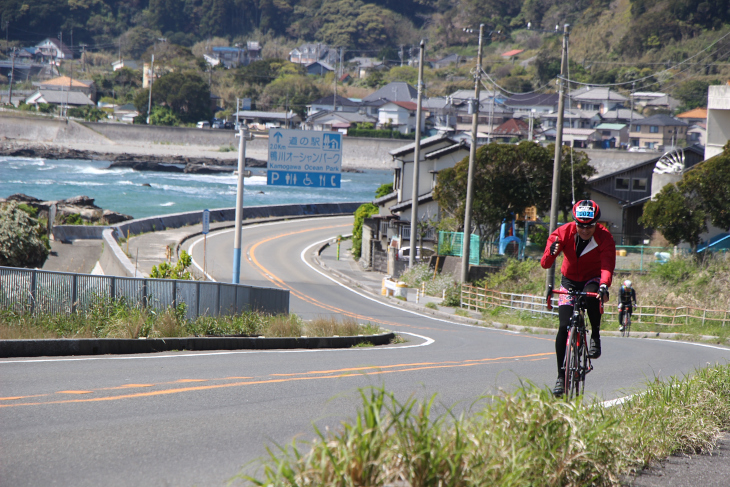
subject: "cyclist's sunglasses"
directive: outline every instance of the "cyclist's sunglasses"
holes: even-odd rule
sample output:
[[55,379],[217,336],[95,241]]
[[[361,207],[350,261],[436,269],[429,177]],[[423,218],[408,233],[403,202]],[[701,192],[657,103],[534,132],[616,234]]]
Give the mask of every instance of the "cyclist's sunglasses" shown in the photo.
[[587,224],[577,223],[576,222],[576,226],[579,228],[584,229],[592,228],[597,224],[595,223]]

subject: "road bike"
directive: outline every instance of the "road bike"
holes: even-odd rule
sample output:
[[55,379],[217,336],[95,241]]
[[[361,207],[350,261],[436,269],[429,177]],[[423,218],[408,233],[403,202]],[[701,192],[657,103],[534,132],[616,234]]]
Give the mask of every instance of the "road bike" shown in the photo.
[[553,290],[552,286],[549,286],[547,296],[547,309],[552,311],[552,294],[564,294],[574,298],[573,312],[568,327],[568,335],[564,362],[565,378],[565,394],[568,399],[579,396],[585,391],[585,376],[594,368],[588,355],[588,345],[587,332],[585,324],[585,316],[587,305],[587,298],[594,298],[598,299],[601,314],[603,314],[603,304],[600,294],[596,292],[587,292],[571,290],[564,291],[560,290]]
[[622,327],[620,331],[622,337],[628,337],[629,335],[631,323],[631,317],[633,309],[630,305],[624,305],[623,312],[623,321],[621,324]]

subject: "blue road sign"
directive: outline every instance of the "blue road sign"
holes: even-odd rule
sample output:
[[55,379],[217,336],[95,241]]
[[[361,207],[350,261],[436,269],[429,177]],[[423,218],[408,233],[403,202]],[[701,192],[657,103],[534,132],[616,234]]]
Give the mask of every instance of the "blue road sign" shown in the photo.
[[278,171],[267,170],[267,185],[290,186],[322,188],[340,188],[341,178],[341,173],[303,172]]
[[342,134],[335,132],[327,132],[281,129],[270,129],[269,134],[269,145],[267,169],[267,184],[272,185],[323,188],[339,188],[341,179],[342,141]]

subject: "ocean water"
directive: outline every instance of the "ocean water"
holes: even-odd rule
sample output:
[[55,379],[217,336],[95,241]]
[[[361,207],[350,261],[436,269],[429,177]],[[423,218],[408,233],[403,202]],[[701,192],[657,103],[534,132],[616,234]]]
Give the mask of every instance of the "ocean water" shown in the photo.
[[[52,160],[6,157],[0,157],[0,197],[5,198],[13,194],[21,193],[44,200],[57,200],[82,195],[94,198],[96,206],[132,216],[136,218],[206,209],[235,207],[237,175],[204,175],[140,171],[128,169],[108,169],[110,161],[68,160]],[[343,173],[340,189],[282,187],[266,185],[265,171],[253,169],[253,176],[244,179],[244,206],[260,206],[284,204],[310,204],[314,203],[371,201],[377,188],[382,184],[394,181],[391,170],[369,170],[363,173]]]

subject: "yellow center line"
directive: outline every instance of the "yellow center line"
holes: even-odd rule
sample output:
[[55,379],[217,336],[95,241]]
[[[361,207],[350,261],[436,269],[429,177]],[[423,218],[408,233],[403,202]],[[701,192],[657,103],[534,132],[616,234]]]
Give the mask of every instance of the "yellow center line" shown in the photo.
[[[357,369],[345,369],[329,371],[315,375],[239,381],[221,384],[213,384],[165,389],[127,394],[81,399],[58,400],[18,403],[0,404],[0,409],[11,407],[32,406],[113,401],[125,399],[154,397],[159,396],[183,393],[206,391],[226,388],[284,383],[307,380],[320,380],[355,377],[371,376],[398,373],[448,368],[471,367],[481,365],[486,365],[510,363],[521,358],[535,358],[543,356],[548,357],[554,355],[553,353],[544,353],[521,356],[488,358],[467,360],[462,362],[421,363],[405,364]],[[74,391],[64,391],[70,394]]]

